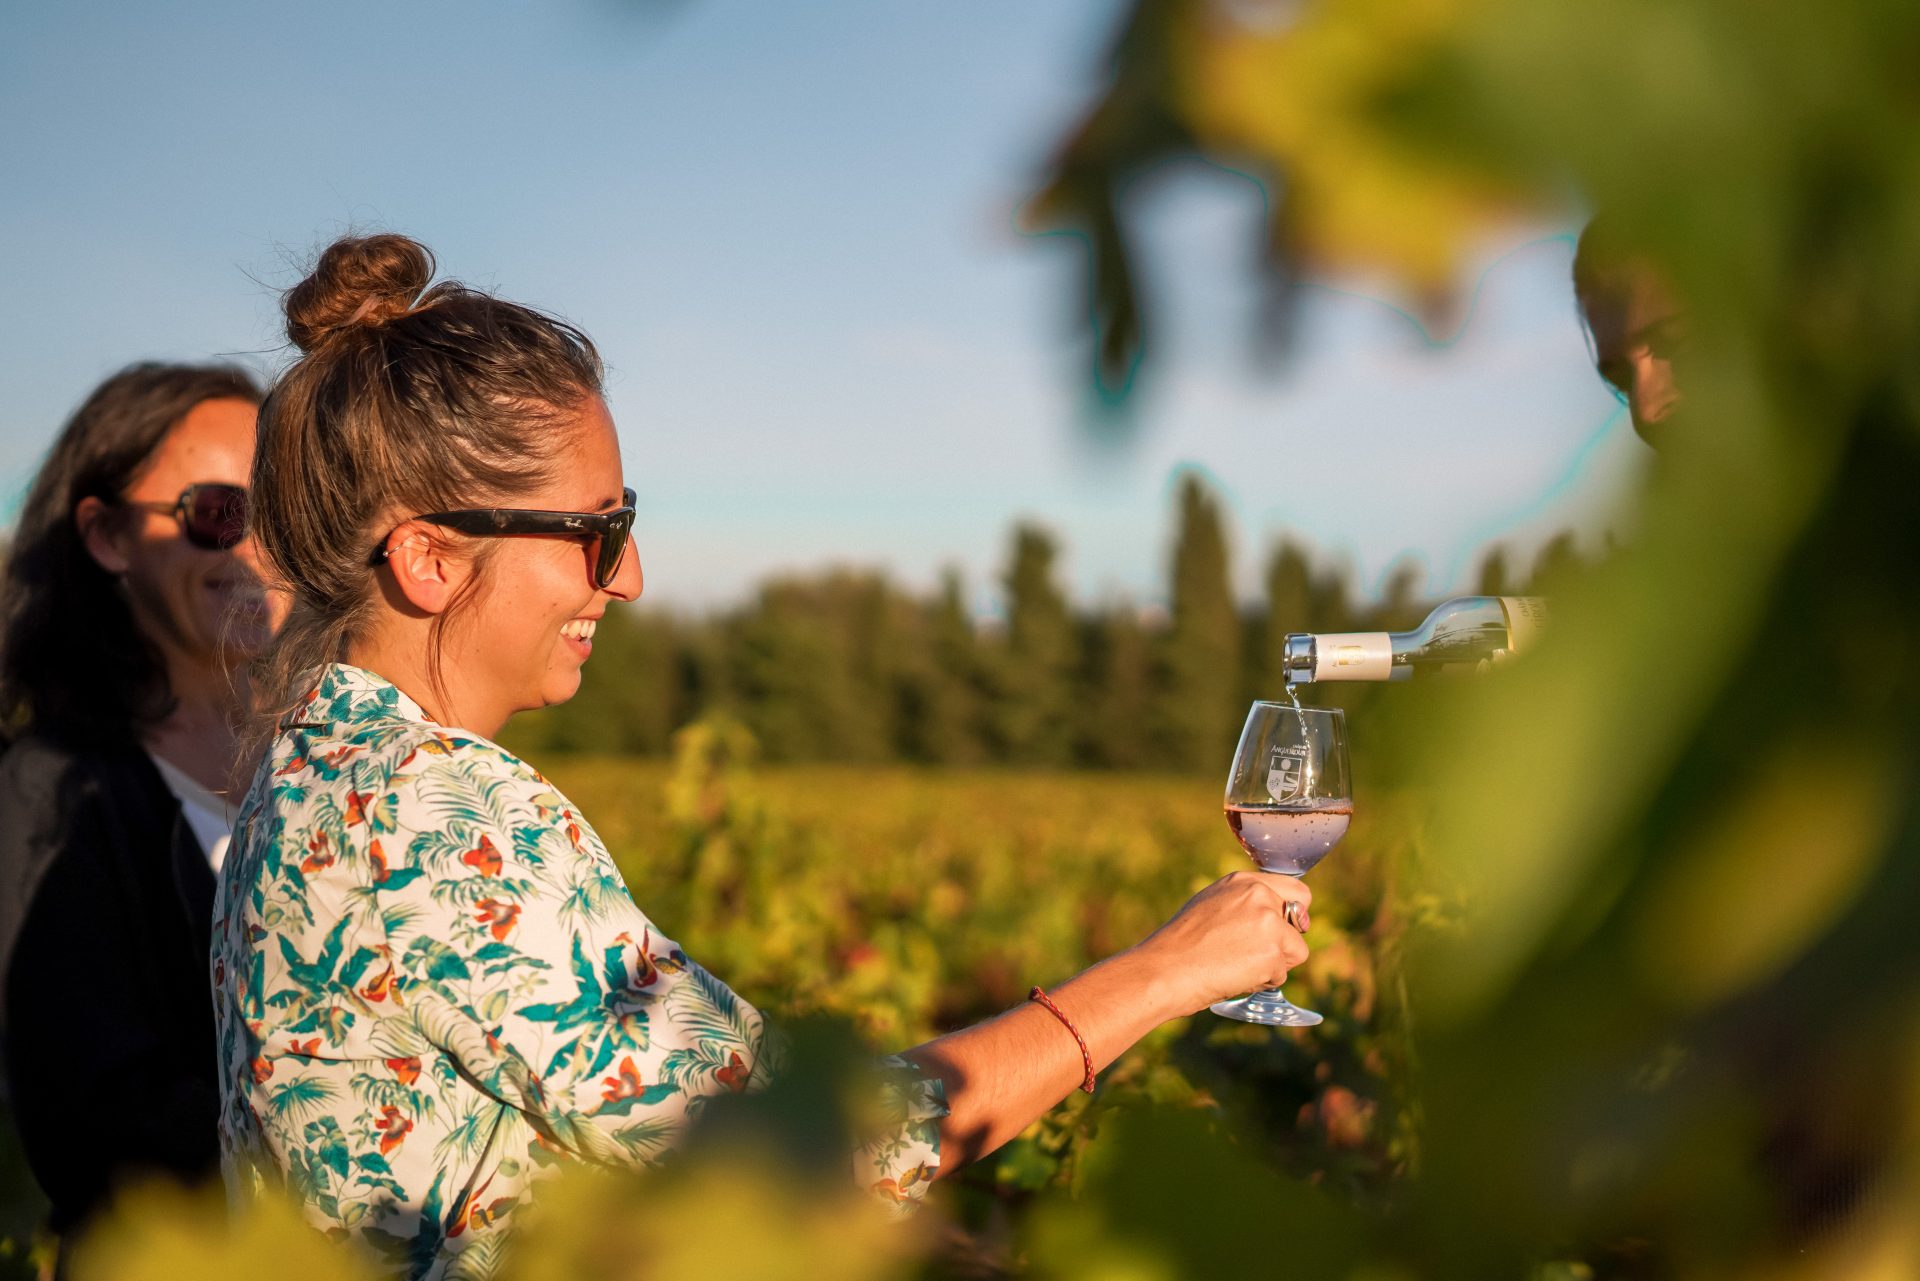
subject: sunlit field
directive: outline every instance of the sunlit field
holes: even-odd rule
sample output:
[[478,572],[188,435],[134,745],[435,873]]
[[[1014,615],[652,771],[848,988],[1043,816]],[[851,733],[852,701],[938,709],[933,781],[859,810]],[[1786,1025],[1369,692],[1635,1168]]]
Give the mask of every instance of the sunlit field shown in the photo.
[[[1219,875],[1250,866],[1222,820],[1220,784],[1206,778],[1138,774],[742,765],[725,728],[697,727],[684,738],[677,763],[577,757],[546,762],[550,776],[602,833],[645,911],[694,956],[775,1015],[830,1014],[850,1020],[875,1049],[899,1049],[1017,1003],[1034,983],[1050,984],[1144,937],[1194,891]],[[1291,1033],[1247,1027],[1202,1014],[1162,1030],[1115,1066],[1092,1101],[1078,1095],[970,1179],[972,1187],[1031,1188],[1065,1176],[1109,1104],[1144,1100],[1232,1116],[1248,1137],[1299,1169],[1364,1185],[1383,1184],[1407,1157],[1399,1098],[1404,1083],[1381,1031],[1399,1009],[1392,945],[1401,937],[1389,872],[1407,852],[1407,829],[1395,806],[1375,800],[1360,809],[1349,838],[1314,875],[1313,957],[1288,987],[1293,998],[1329,1016],[1323,1027]]]
[[[1097,772],[756,764],[751,738],[729,721],[707,720],[680,733],[673,759],[540,754],[536,762],[599,831],[654,925],[791,1030],[827,1018],[872,1052],[894,1051],[989,1015],[1144,937],[1202,884],[1250,865],[1222,820],[1220,783],[1206,776]],[[1405,798],[1368,794],[1343,845],[1314,874],[1313,957],[1287,984],[1291,998],[1328,1016],[1320,1027],[1282,1032],[1200,1015],[1162,1027],[1102,1075],[1095,1096],[1075,1092],[1022,1136],[939,1190],[926,1227],[938,1236],[872,1236],[844,1276],[887,1276],[902,1249],[927,1250],[936,1276],[1079,1266],[1104,1208],[1127,1215],[1131,1196],[1162,1205],[1163,1161],[1186,1151],[1195,1180],[1159,1213],[1237,1192],[1273,1214],[1288,1186],[1327,1201],[1296,1202],[1292,1215],[1320,1215],[1330,1204],[1390,1206],[1415,1167],[1413,1091],[1398,954],[1406,939],[1438,918],[1431,906],[1403,904],[1393,889],[1417,846]],[[561,1276],[610,1250],[646,1257],[664,1223],[756,1217],[728,1246],[756,1258],[797,1234],[871,1234],[871,1203],[795,1200],[799,1184],[724,1163],[709,1177],[697,1162],[680,1181],[567,1182],[528,1229],[529,1251],[507,1259],[510,1275]],[[262,1213],[240,1237],[223,1238],[218,1198],[208,1189],[187,1201],[158,1191],[124,1204],[122,1227],[101,1234],[76,1275],[157,1278],[197,1271],[240,1275],[270,1256],[295,1260],[314,1277],[357,1278],[356,1265],[280,1213]],[[33,1276],[23,1222],[0,1260],[0,1275]],[[1249,1218],[1229,1253],[1264,1231]]]

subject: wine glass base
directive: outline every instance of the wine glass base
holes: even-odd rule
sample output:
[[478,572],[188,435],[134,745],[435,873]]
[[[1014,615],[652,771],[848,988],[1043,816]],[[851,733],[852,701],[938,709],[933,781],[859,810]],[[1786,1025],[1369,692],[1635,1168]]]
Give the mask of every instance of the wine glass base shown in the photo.
[[1318,1013],[1295,1006],[1276,993],[1257,993],[1246,997],[1214,1003],[1209,1007],[1216,1015],[1245,1022],[1269,1026],[1304,1027],[1317,1025],[1323,1022],[1323,1016]]

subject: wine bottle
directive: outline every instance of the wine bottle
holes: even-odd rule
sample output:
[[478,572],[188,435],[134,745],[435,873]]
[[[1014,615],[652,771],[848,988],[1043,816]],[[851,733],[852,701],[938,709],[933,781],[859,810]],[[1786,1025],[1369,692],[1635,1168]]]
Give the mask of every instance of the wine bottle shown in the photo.
[[1290,634],[1286,637],[1283,662],[1288,685],[1330,681],[1382,681],[1486,670],[1530,646],[1546,617],[1546,604],[1541,598],[1476,596],[1451,599],[1437,606],[1421,625],[1409,632],[1387,633]]

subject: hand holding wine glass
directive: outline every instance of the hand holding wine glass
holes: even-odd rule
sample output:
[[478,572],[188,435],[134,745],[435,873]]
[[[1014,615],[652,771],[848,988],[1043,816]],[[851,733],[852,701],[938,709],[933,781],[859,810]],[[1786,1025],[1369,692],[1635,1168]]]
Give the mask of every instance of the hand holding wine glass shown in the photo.
[[1186,1015],[1205,1009],[1224,995],[1280,983],[1289,969],[1306,961],[1309,949],[1299,930],[1307,924],[1311,893],[1302,881],[1238,870],[1202,888],[1134,951],[1153,957],[1155,972],[1177,985],[1167,1017]]
[[1168,1020],[1191,1015],[1227,995],[1277,984],[1308,956],[1302,933],[1312,893],[1300,878],[1238,870],[1202,888],[1150,936],[1063,982],[1035,992],[1046,997],[1044,1011],[1033,997],[1018,1011],[947,1035],[908,1052],[911,1059],[949,1084],[950,1113],[942,1125],[942,1168],[976,1158],[1012,1138],[1072,1088],[1080,1086],[1140,1038]]
[[[1236,837],[1263,872],[1301,878],[1345,835],[1353,810],[1343,717],[1339,710],[1303,709],[1296,705],[1257,702],[1251,707],[1231,768],[1225,796],[1226,818]],[[1320,1014],[1292,1005],[1277,986],[1240,999],[1216,1003],[1210,1008],[1224,1017],[1274,1026],[1311,1026],[1323,1021]],[[1289,915],[1297,929],[1306,925],[1304,916]]]

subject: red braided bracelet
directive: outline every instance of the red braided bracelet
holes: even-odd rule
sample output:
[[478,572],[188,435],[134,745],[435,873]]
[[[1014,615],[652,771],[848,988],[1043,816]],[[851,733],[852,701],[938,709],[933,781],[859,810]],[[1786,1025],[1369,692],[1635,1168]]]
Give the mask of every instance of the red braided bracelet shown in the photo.
[[1082,1035],[1065,1013],[1061,1011],[1040,986],[1036,985],[1030,991],[1028,999],[1039,1003],[1064,1025],[1075,1040],[1081,1054],[1085,1071],[1084,1081],[1080,1087],[1085,1093],[1092,1094],[1095,1089],[1095,1073],[1089,1049]]

